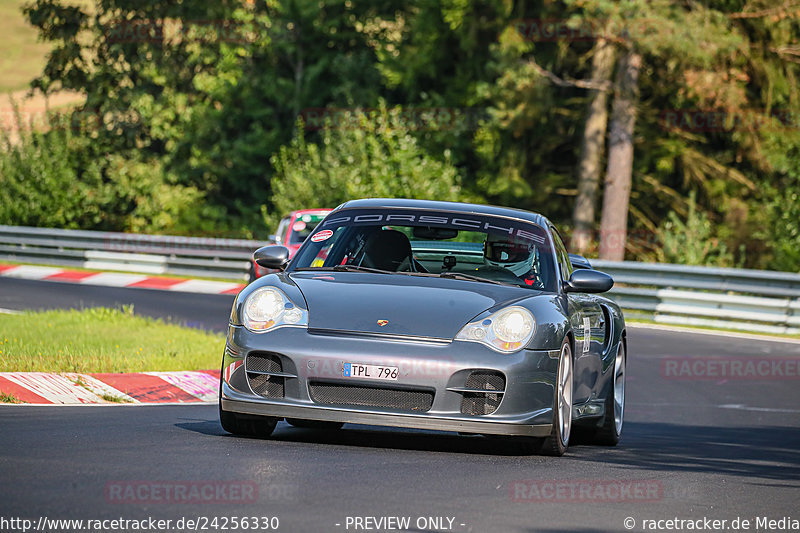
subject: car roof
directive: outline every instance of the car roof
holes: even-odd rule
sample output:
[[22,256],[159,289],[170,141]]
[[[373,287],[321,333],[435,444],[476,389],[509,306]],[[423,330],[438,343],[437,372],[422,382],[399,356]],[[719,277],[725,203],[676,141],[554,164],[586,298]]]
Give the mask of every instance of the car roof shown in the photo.
[[540,214],[519,209],[487,205],[455,202],[425,200],[405,199],[371,198],[373,199],[362,199],[349,201],[341,205],[336,209],[353,208],[375,208],[379,207],[396,208],[407,208],[446,211],[490,215],[516,219],[531,222],[547,228],[549,223],[548,219]]
[[292,211],[288,216],[294,216],[308,214],[326,214],[330,213],[333,209],[323,208],[321,209],[307,209]]

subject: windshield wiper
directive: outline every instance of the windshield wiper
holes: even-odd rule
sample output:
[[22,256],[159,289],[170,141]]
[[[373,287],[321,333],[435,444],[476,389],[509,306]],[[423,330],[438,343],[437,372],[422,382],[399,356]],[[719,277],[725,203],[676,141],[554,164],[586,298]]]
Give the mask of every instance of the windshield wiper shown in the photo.
[[435,277],[482,282],[499,285],[513,285],[509,283],[502,282],[464,273],[447,271],[439,274],[416,272],[397,272],[350,264],[343,264],[329,267],[299,267],[293,270],[300,272],[301,271],[324,271],[347,272],[362,272],[386,274],[397,274],[413,276]]
[[394,273],[389,271],[356,265],[348,264],[344,264],[342,265],[337,265],[330,267],[299,267],[294,270],[297,271],[325,271],[348,272],[365,272],[386,274],[387,273]]
[[441,272],[438,276],[442,278],[456,279],[463,280],[483,282],[500,285],[509,285],[508,283],[500,282],[502,281],[493,280],[469,274],[458,272],[447,271],[445,272]]

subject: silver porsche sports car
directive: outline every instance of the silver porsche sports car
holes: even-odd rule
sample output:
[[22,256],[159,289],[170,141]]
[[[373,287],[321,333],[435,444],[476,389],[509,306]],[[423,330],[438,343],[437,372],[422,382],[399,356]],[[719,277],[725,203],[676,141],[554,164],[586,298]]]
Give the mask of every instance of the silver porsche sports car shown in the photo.
[[623,424],[625,390],[626,336],[623,314],[613,301],[597,295],[610,289],[614,281],[581,257],[569,255],[555,227],[542,215],[514,209],[434,201],[370,199],[347,202],[333,211],[314,229],[291,261],[285,246],[267,246],[254,253],[258,265],[279,270],[250,284],[235,298],[223,360],[219,409],[222,428],[237,435],[268,437],[282,418],[295,426],[334,428],[350,423],[442,430],[514,437],[533,453],[563,455],[573,434],[580,430],[582,440],[611,446],[618,442]]

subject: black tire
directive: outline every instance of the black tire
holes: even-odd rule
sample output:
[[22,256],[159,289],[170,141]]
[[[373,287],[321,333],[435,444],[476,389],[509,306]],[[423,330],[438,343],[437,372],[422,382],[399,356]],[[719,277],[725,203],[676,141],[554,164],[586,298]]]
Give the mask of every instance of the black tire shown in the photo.
[[[566,452],[569,442],[572,426],[572,395],[574,382],[573,369],[574,360],[572,353],[572,348],[569,338],[565,338],[561,347],[556,381],[557,385],[554,406],[553,425],[550,436],[543,438],[526,438],[526,448],[536,454],[550,456],[561,456]],[[566,426],[566,431],[562,431],[562,414],[565,410],[569,418]],[[564,409],[560,407],[563,403],[558,400],[563,399],[567,405]],[[570,385],[568,390],[562,388],[562,383]],[[563,379],[563,372],[567,372],[567,377]]]
[[[625,344],[623,339],[621,339],[619,345],[614,367],[611,386],[606,398],[603,421],[601,426],[589,438],[589,443],[597,445],[612,446],[617,445],[620,439],[624,414],[624,402],[625,398],[624,391],[624,382],[625,378],[627,353]],[[622,393],[621,398],[622,408],[619,413],[620,419],[617,425],[616,400],[616,380],[621,376],[622,382]],[[621,359],[621,369],[618,365]]]
[[344,423],[338,422],[320,421],[299,419],[287,418],[286,422],[293,426],[298,428],[311,429],[336,430],[343,428]]
[[221,425],[225,431],[234,435],[240,436],[260,438],[267,438],[271,436],[276,426],[278,419],[271,417],[239,414],[225,411],[220,407],[219,412]]

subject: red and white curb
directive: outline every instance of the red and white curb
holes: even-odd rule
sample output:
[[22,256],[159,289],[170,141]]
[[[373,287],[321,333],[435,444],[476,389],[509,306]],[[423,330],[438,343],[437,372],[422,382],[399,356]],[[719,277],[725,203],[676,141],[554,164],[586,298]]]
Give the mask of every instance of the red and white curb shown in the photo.
[[138,274],[107,272],[93,272],[69,270],[53,267],[26,265],[0,265],[0,277],[7,277],[21,279],[73,283],[102,286],[153,289],[195,293],[214,294],[237,294],[245,285],[235,282],[211,281],[204,280],[157,277]]
[[114,374],[109,373],[99,374],[24,372],[14,372],[0,373],[0,392],[28,404],[154,404],[175,403],[213,403],[218,401],[220,372],[215,370],[200,371],[154,372]]

